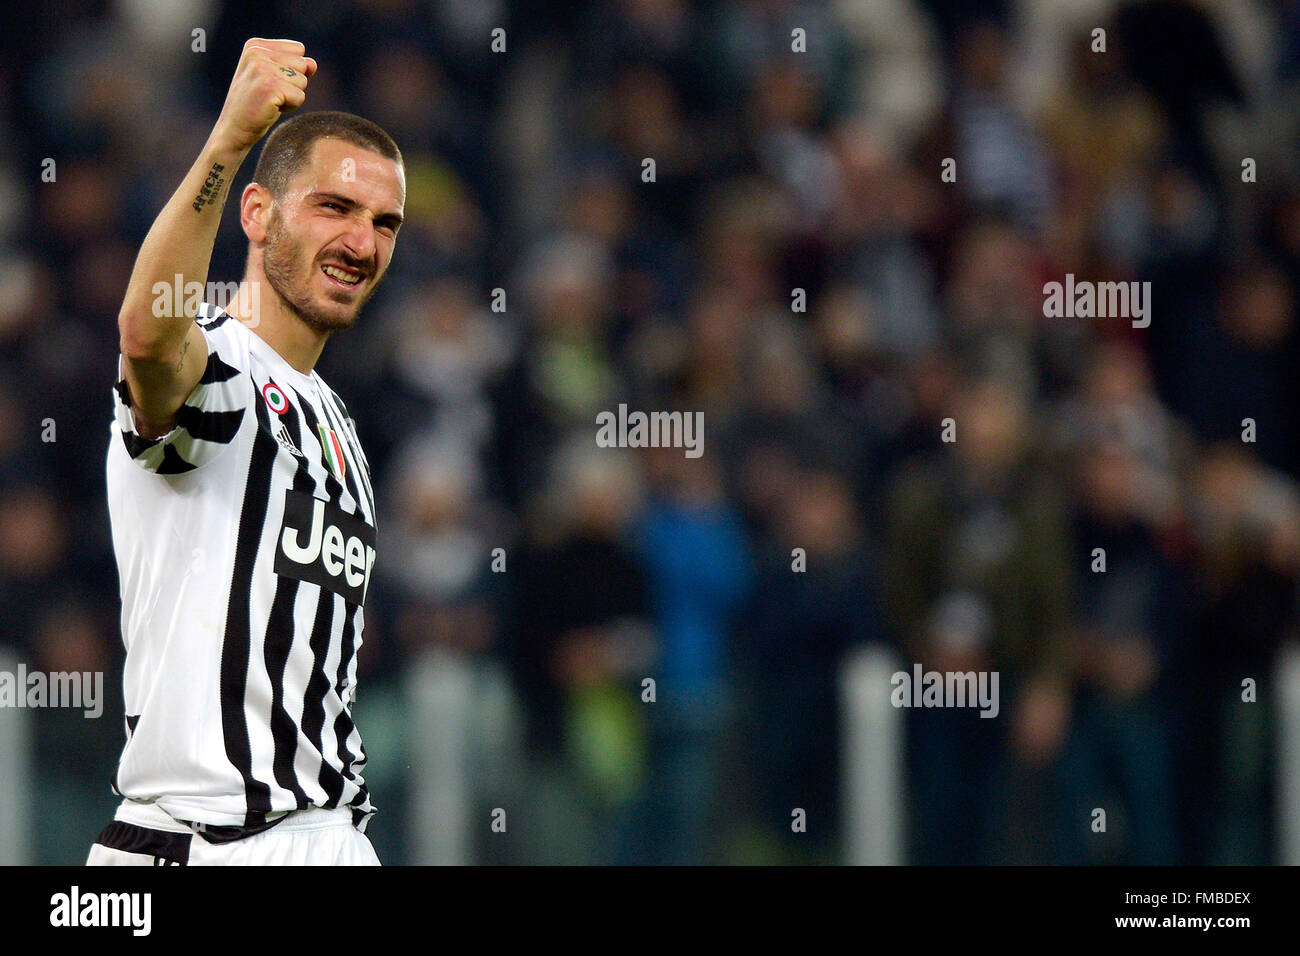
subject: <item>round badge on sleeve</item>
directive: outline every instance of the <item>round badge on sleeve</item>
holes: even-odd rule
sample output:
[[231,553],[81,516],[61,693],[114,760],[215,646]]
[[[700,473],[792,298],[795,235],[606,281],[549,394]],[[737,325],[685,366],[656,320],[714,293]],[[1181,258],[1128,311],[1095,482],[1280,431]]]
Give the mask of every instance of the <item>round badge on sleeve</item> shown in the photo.
[[288,410],[289,404],[284,392],[273,382],[268,382],[262,389],[263,396],[268,406],[278,415],[282,415]]

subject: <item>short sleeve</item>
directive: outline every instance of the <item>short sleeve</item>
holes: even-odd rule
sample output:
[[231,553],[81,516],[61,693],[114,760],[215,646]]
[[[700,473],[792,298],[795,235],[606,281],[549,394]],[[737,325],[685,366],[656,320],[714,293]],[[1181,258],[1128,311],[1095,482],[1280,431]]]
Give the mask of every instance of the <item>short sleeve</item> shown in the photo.
[[177,413],[174,427],[162,437],[148,438],[139,435],[130,403],[130,394],[124,375],[121,356],[118,365],[118,380],[114,388],[115,424],[130,458],[145,470],[162,475],[179,474],[191,471],[211,461],[232,444],[251,401],[253,388],[249,374],[248,330],[225,312],[205,306],[196,321],[208,346],[207,363],[201,379]]

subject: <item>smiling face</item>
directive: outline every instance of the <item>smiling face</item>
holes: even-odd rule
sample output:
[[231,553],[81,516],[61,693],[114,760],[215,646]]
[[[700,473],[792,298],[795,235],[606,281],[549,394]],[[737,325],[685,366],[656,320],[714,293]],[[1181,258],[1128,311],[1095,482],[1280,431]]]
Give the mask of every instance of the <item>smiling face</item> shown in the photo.
[[330,332],[350,327],[386,272],[392,257],[405,199],[404,171],[397,162],[337,138],[322,138],[313,144],[311,157],[289,183],[280,201],[272,201],[266,213],[262,242],[262,270],[269,285],[293,313],[315,331]]

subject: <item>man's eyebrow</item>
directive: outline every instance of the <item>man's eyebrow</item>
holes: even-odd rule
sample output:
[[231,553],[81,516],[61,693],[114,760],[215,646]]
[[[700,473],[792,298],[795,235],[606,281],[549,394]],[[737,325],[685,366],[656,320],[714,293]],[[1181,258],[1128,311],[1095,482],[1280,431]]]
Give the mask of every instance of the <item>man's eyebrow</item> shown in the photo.
[[[348,197],[327,191],[317,191],[310,194],[310,199],[315,202],[333,202],[343,206],[348,209],[356,209],[359,204]],[[404,221],[403,216],[395,211],[375,216],[375,222],[398,228]]]
[[310,197],[313,201],[322,202],[328,201],[335,202],[348,208],[355,208],[358,204],[353,200],[343,195],[325,191],[317,191],[312,193]]

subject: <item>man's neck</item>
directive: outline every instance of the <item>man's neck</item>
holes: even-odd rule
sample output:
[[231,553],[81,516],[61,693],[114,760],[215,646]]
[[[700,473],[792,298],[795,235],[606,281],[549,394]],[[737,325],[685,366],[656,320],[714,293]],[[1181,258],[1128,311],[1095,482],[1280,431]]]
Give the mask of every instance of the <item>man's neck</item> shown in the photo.
[[[270,301],[259,301],[245,293],[246,279],[241,285],[240,293],[225,310],[242,322],[278,353],[291,367],[308,376],[319,359],[330,333],[317,331],[306,324],[273,292],[267,297]],[[263,279],[262,288],[269,288]]]

